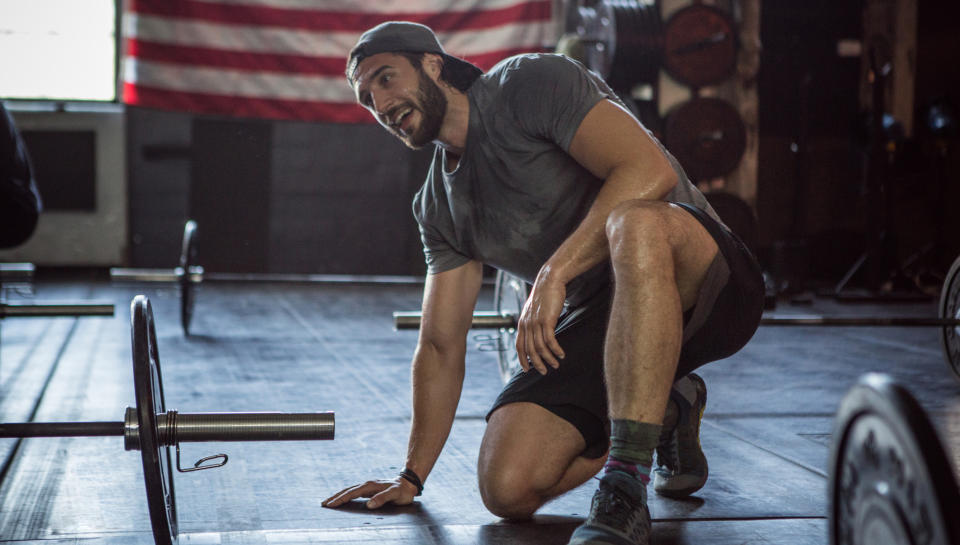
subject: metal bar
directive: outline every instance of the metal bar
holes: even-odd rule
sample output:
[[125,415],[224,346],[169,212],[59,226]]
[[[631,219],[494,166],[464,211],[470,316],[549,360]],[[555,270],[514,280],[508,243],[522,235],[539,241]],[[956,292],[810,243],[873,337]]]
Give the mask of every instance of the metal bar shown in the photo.
[[[161,444],[172,445],[179,442],[238,441],[333,440],[335,431],[335,418],[333,412],[308,413],[288,413],[268,412],[246,413],[176,413],[172,412],[157,415],[158,431]],[[172,420],[174,429],[170,430]]]
[[[772,326],[860,326],[883,327],[893,326],[898,327],[955,327],[960,326],[960,320],[949,318],[895,317],[864,317],[842,316],[797,315],[799,316],[769,316],[761,319],[761,325]],[[510,314],[502,315],[492,311],[475,312],[471,326],[474,329],[484,329],[515,328],[517,316]],[[417,329],[421,326],[421,312],[393,312],[395,329]]]
[[867,326],[882,327],[886,326],[907,327],[927,327],[931,326],[954,327],[960,325],[960,320],[947,318],[894,317],[842,317],[820,316],[774,316],[761,319],[761,325],[778,326]]
[[30,304],[18,304],[0,303],[0,318],[13,317],[62,317],[85,316],[114,316],[114,304],[102,303],[52,303]]
[[[478,311],[473,313],[473,320],[471,324],[471,328],[476,329],[485,329],[516,328],[516,316],[512,314],[501,314],[494,311]],[[418,311],[397,311],[393,313],[394,325],[396,329],[419,329],[422,317],[422,313]]]
[[32,263],[0,263],[0,281],[4,282],[17,283],[29,282],[33,279],[35,268]]
[[30,422],[28,423],[0,423],[0,437],[7,438],[34,437],[82,437],[105,436],[124,436],[124,422]]
[[110,268],[110,276],[112,281],[149,282],[174,282],[178,280],[177,272],[173,269],[147,269],[125,268]]

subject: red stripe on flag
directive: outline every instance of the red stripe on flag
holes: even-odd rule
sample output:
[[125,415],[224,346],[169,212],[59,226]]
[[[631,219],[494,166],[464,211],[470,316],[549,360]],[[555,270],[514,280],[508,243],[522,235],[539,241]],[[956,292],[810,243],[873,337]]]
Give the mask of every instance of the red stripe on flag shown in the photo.
[[345,57],[324,57],[301,55],[243,52],[201,47],[169,45],[150,41],[128,38],[126,54],[130,57],[146,60],[186,65],[255,71],[313,75],[343,75],[346,64]]
[[[316,75],[337,77],[343,75],[346,63],[345,58],[282,54],[242,52],[200,47],[168,45],[149,41],[129,38],[126,42],[127,46],[126,55],[132,58],[189,66],[218,68],[262,72],[272,72],[284,74]],[[504,58],[517,54],[542,51],[542,49],[532,51],[526,47],[492,51],[464,58],[469,61],[486,70]]]
[[143,107],[184,111],[196,114],[210,114],[234,116],[343,123],[374,123],[372,116],[358,105],[326,102],[252,98],[213,94],[172,91],[124,83],[123,90],[124,102],[130,105]]
[[[362,32],[380,23],[391,20],[405,20],[424,24],[439,32],[483,29],[508,24],[550,20],[552,13],[551,0],[533,0],[504,8],[455,11],[373,13],[328,11],[315,9],[299,9],[233,4],[220,4],[189,0],[130,0],[126,11],[141,14],[199,20],[217,23],[277,27],[326,31]],[[478,8],[483,4],[477,1]]]

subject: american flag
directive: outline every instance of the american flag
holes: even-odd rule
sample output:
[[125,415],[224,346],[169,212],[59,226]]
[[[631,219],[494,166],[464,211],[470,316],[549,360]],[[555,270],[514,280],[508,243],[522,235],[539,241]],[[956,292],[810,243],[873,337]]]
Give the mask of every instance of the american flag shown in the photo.
[[505,57],[522,52],[541,51],[554,39],[552,0],[126,0],[124,14],[123,102],[132,105],[205,114],[350,123],[372,123],[372,117],[354,103],[354,96],[344,77],[346,56],[363,31],[387,20],[406,20],[422,23],[434,29],[447,52],[470,61],[486,70]]

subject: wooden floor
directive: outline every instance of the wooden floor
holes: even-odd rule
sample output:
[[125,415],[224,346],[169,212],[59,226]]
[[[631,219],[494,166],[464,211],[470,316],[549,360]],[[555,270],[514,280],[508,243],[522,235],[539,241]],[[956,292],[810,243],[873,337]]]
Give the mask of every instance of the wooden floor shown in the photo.
[[[130,354],[129,301],[137,292],[149,295],[156,311],[167,407],[184,412],[261,410],[337,412],[336,440],[327,442],[186,444],[183,448],[184,465],[209,454],[227,452],[231,461],[221,469],[175,476],[182,543],[539,544],[563,544],[586,513],[595,484],[590,483],[547,505],[532,523],[506,523],[484,510],[477,488],[475,466],[486,411],[501,385],[492,353],[469,350],[465,387],[452,434],[421,498],[412,506],[368,512],[360,504],[336,510],[322,508],[319,501],[340,488],[366,479],[394,476],[403,462],[409,421],[409,361],[417,333],[392,330],[391,311],[419,308],[420,286],[229,283],[206,283],[200,288],[192,337],[184,338],[180,330],[177,291],[174,287],[114,285],[104,281],[38,281],[33,300],[76,299],[108,300],[118,305],[115,318],[5,319],[0,340],[0,421],[122,420],[124,408],[134,403]],[[826,464],[834,411],[843,393],[865,371],[886,371],[911,389],[934,419],[956,462],[960,449],[960,383],[947,371],[935,328],[768,328],[763,328],[740,354],[702,369],[710,394],[702,435],[712,474],[706,486],[687,502],[652,497],[654,544],[735,544],[820,545],[826,543]],[[0,543],[153,543],[138,453],[124,451],[121,438],[0,439]],[[934,315],[935,302],[880,307],[819,302],[813,308],[781,305],[780,312],[841,311],[845,313]],[[478,307],[489,308],[493,297],[486,291]]]

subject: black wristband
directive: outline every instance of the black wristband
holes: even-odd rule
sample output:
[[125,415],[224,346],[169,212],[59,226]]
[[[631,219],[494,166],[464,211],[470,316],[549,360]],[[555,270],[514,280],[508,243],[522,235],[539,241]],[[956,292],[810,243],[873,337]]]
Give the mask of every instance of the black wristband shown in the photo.
[[423,491],[423,486],[422,481],[418,475],[415,472],[408,468],[404,468],[404,470],[399,473],[399,477],[403,478],[412,484],[417,488],[417,494],[414,496],[420,496]]

